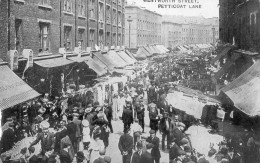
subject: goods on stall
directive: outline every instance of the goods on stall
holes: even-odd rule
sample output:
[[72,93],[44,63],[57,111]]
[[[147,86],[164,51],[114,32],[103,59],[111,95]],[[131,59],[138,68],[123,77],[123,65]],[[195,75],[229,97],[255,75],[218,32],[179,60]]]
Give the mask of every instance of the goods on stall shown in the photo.
[[[20,159],[21,155],[22,157],[21,150],[21,149],[26,148],[28,148],[32,142],[37,138],[35,137],[27,137],[23,139],[24,140],[19,141],[15,144],[11,150],[7,151],[1,155],[11,156],[11,160],[16,160]],[[39,142],[36,146],[35,144],[35,154],[39,154],[40,152],[41,146],[40,148],[40,144]]]

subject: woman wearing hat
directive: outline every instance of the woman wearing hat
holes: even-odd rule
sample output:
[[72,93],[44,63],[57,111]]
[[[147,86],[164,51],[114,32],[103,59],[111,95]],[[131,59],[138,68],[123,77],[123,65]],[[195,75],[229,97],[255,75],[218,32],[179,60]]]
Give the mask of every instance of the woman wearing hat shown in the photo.
[[99,156],[99,149],[104,148],[105,148],[105,146],[103,140],[100,139],[101,134],[102,132],[99,126],[96,126],[93,132],[93,139],[90,143],[89,147],[90,157],[90,163],[92,163],[94,160],[95,159]]
[[90,143],[91,137],[90,139],[90,134],[89,121],[85,119],[82,121],[83,131],[82,130],[83,137],[82,142],[83,140],[84,149],[87,150]]
[[116,120],[114,121],[118,120],[118,116],[119,106],[119,98],[117,93],[115,93],[112,100],[112,104],[113,116],[113,120]]

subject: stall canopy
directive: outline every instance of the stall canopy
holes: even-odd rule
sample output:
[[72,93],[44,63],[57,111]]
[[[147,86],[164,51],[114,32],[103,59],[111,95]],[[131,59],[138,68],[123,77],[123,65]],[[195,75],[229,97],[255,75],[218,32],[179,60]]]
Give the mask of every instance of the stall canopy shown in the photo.
[[97,58],[94,54],[92,59],[96,62],[94,63],[96,63],[101,67],[104,69],[109,69],[109,67],[98,58]]
[[98,75],[99,76],[101,76],[107,73],[106,66],[104,65],[105,66],[101,66],[104,64],[100,64],[96,62],[89,56],[85,56],[83,57],[74,57],[68,58],[71,60],[79,63],[84,62],[88,65],[90,69],[94,70]]
[[142,47],[140,47],[135,55],[135,58],[138,59],[146,59],[147,57],[148,55],[149,57],[149,53]]
[[153,45],[149,47],[153,49],[155,53],[160,54],[162,53],[156,48],[157,47]]
[[158,46],[160,45],[155,45],[156,48],[162,53],[166,53],[166,51],[160,47]]
[[112,50],[111,50],[108,52],[109,56],[113,62],[116,68],[117,67],[123,67],[127,65],[127,62],[119,56],[119,55],[116,51]]
[[246,114],[251,116],[260,115],[260,107],[259,109],[260,103],[260,85],[259,87],[260,79],[260,62],[259,60],[242,74],[232,82],[230,83],[225,87],[220,90],[227,95],[233,102],[235,107],[236,107]]
[[135,57],[134,56],[129,50],[125,50],[125,53],[129,56],[136,61]]
[[16,105],[27,101],[34,98],[38,97],[40,94],[38,93],[28,85],[21,79],[6,65],[2,65],[1,67],[0,65],[0,74],[1,78],[0,83],[0,109],[3,110]]
[[144,48],[148,53],[148,57],[152,56],[155,52],[147,46],[144,46]]
[[129,65],[136,63],[134,62],[136,61],[129,56],[123,51],[119,51],[118,53],[120,57],[124,59],[127,63]]
[[101,76],[107,73],[107,70],[103,67],[97,63],[90,57],[89,56],[88,60],[85,61],[85,62],[89,67],[91,69],[95,71],[98,75],[99,76]]
[[55,58],[43,60],[33,62],[41,67],[48,68],[52,68],[59,67],[67,65],[74,63],[76,62],[69,60],[59,57],[61,58]]
[[113,61],[109,58],[107,54],[101,54],[101,52],[94,52],[94,58],[95,62],[97,58],[98,59],[110,69],[114,68],[116,65],[114,65]]
[[160,45],[157,45],[162,48],[160,49],[166,50],[164,51],[168,52],[170,51],[166,48],[164,47],[166,46]]
[[228,52],[233,48],[229,47],[227,47],[223,49],[211,62],[211,64],[213,64],[218,60],[227,54],[228,54]]

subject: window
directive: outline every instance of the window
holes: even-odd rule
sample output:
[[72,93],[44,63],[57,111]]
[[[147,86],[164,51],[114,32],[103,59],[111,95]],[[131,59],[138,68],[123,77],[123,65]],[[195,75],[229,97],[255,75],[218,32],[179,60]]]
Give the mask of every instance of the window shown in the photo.
[[122,25],[121,16],[121,12],[118,12],[118,26],[121,26]]
[[80,28],[79,30],[78,28],[78,42],[81,42],[81,46],[82,50],[85,50],[85,40],[84,42],[85,34],[85,29]]
[[21,32],[22,26],[22,19],[15,19],[15,40],[16,50],[19,52],[17,53],[21,52],[22,38],[22,30]]
[[115,9],[113,9],[113,25],[116,25],[116,20],[117,14]]
[[111,39],[110,32],[107,32],[106,35],[106,45],[109,46],[110,46]]
[[102,21],[104,20],[104,7],[103,3],[99,3],[99,20]]
[[94,29],[90,29],[89,43],[91,45],[89,45],[93,50],[94,46],[95,32],[95,30]]
[[49,41],[49,24],[47,23],[39,23],[40,29],[40,48],[39,52],[44,51],[49,51],[49,44],[50,46]]
[[67,12],[72,13],[72,7],[73,5],[72,0],[64,0],[64,11]]
[[125,37],[123,33],[122,38],[122,45],[125,45]]
[[116,46],[116,33],[113,33],[113,46]]
[[89,17],[92,19],[96,18],[95,17],[95,0],[90,0],[89,6],[90,5],[89,7],[90,15]]
[[85,17],[86,16],[85,11],[85,0],[77,0],[78,2],[78,16],[82,16]]
[[64,26],[64,46],[67,51],[71,50],[72,48],[72,44],[71,46],[72,41],[71,34],[72,27],[70,26]]
[[46,6],[50,6],[50,0],[40,0],[40,5]]
[[100,42],[98,44],[100,45],[98,45],[102,50],[103,46],[103,37],[104,39],[103,31],[101,29],[99,32],[99,38],[98,42]]
[[106,21],[107,23],[111,23],[111,10],[110,6],[106,6]]
[[121,43],[121,34],[118,34],[118,46],[119,46],[123,45]]

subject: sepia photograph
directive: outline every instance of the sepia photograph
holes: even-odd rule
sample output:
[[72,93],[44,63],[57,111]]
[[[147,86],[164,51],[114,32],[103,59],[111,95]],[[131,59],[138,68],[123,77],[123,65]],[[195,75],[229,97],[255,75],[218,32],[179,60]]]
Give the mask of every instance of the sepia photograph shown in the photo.
[[260,163],[260,0],[0,0],[0,117],[1,121],[0,138],[0,163]]

